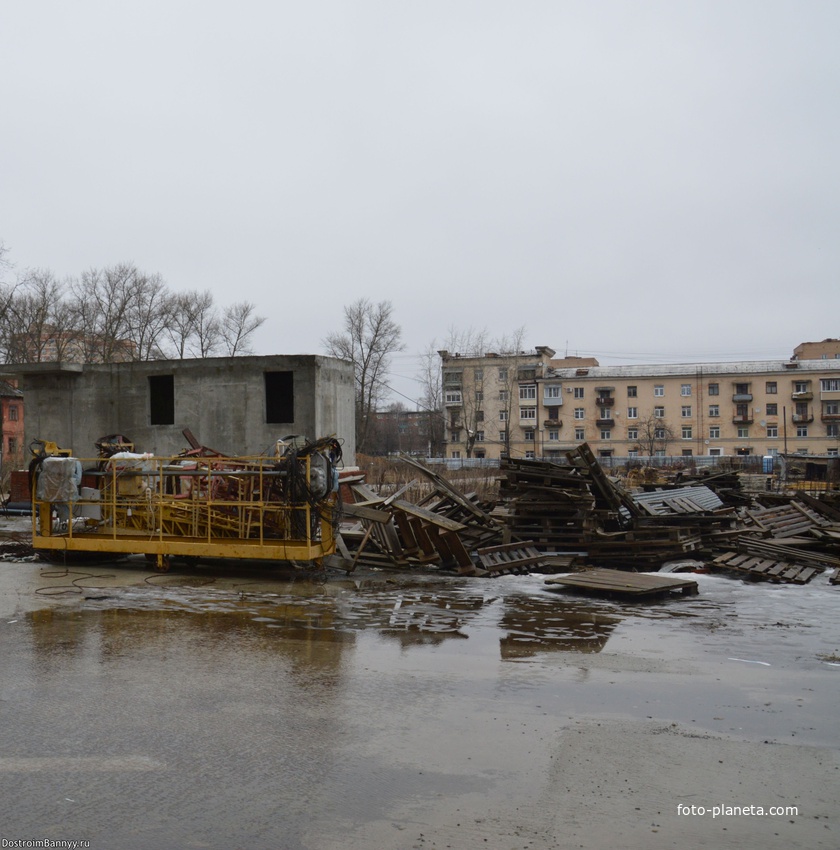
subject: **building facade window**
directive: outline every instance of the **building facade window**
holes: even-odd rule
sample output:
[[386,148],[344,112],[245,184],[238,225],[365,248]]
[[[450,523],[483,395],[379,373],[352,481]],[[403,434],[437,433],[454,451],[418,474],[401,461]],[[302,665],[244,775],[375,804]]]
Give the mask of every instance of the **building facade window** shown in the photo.
[[536,400],[536,385],[524,385],[519,387],[519,396],[520,400]]
[[821,379],[820,382],[822,392],[836,392],[840,391],[840,379]]
[[581,420],[585,418],[585,408],[574,408],[574,419]]
[[460,404],[462,400],[461,390],[449,390],[445,392],[445,404]]
[[520,419],[528,420],[532,419],[536,419],[536,407],[520,407]]
[[629,428],[627,432],[627,436],[628,440],[638,440],[638,429],[634,428]]
[[798,425],[796,431],[796,437],[808,437],[808,425]]
[[575,437],[574,437],[576,441],[583,441],[585,438],[585,430],[582,428],[576,428],[575,431]]
[[584,394],[585,387],[575,387],[573,393],[573,397],[576,399],[582,399],[585,397]]
[[498,379],[500,382],[507,381],[508,377],[508,371],[507,367],[500,367],[498,371]]
[[681,384],[681,396],[685,397],[687,396],[691,396],[692,390],[691,384]]
[[17,405],[10,405],[8,409],[9,419],[11,421],[18,421],[18,409]]
[[719,395],[719,383],[710,383],[708,389],[708,396],[715,396]]
[[603,440],[607,440],[607,441],[611,439],[611,431],[608,429],[602,429],[600,433],[600,439]]
[[665,408],[662,406],[655,406],[654,409],[654,418],[664,418],[665,414]]
[[475,441],[478,442],[484,442],[485,438],[485,432],[483,431],[476,431],[475,434]]
[[715,404],[709,406],[709,418],[717,418],[720,416],[719,405]]
[[692,439],[692,426],[682,426],[682,439]]
[[720,439],[720,426],[711,426],[709,429],[709,439]]
[[692,407],[689,405],[683,405],[681,408],[681,418],[691,418],[692,414]]
[[509,394],[507,390],[500,390],[499,393],[499,401],[505,402],[508,401],[509,395]]
[[766,384],[765,390],[767,394],[777,394],[777,381],[767,381]]
[[633,398],[637,397],[637,386],[633,385],[627,387],[627,394],[628,398]]
[[503,422],[508,420],[508,411],[506,410],[500,410],[499,413],[499,421],[503,421]]
[[659,384],[654,386],[654,397],[664,397],[664,385]]
[[559,441],[559,430],[555,429],[549,429],[548,433],[548,437],[549,441]]
[[778,403],[769,403],[766,407],[766,414],[769,416],[778,416]]
[[638,418],[638,407],[628,407],[627,417],[631,419],[635,419]]
[[562,398],[562,385],[546,385],[544,388],[544,397],[547,399],[555,399]]
[[767,438],[774,439],[778,438],[778,426],[767,426],[766,430],[766,434]]
[[527,442],[533,442],[535,438],[535,431],[532,429],[524,429],[524,440]]
[[738,438],[749,438],[749,428],[741,426],[737,430],[737,434]]

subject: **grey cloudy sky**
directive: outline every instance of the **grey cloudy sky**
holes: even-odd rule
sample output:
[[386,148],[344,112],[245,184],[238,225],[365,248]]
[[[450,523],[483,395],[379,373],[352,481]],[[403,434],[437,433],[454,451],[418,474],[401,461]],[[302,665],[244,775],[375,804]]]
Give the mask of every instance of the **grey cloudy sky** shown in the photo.
[[125,260],[163,276],[171,289],[211,289],[220,304],[249,299],[267,319],[255,343],[258,353],[319,353],[325,334],[341,328],[343,306],[361,297],[392,302],[408,348],[395,359],[395,387],[413,397],[418,353],[454,327],[502,335],[524,326],[526,343],[598,356],[602,364],[788,357],[796,343],[840,335],[840,95],[840,3],[799,0],[507,2],[326,0],[310,2],[147,0],[143,2],[4,2],[0,16],[0,235],[17,270],[44,266],[63,276]]

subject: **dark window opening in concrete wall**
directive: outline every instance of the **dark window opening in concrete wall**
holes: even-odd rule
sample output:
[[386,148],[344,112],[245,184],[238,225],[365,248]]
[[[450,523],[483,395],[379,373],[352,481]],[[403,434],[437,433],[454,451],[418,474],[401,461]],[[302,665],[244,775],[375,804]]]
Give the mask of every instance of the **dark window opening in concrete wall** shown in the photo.
[[294,376],[292,371],[264,372],[266,409],[266,423],[272,424],[289,423],[294,423]]
[[170,375],[148,376],[150,407],[150,425],[173,425],[175,420],[174,401],[174,376]]

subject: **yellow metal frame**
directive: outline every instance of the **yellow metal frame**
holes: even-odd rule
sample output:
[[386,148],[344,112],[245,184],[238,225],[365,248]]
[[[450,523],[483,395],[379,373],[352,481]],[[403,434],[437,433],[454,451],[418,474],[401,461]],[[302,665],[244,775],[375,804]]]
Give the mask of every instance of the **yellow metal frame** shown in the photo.
[[[86,471],[84,482],[93,485],[87,497],[65,502],[49,502],[37,498],[37,485],[33,481],[33,547],[40,550],[156,555],[159,568],[166,566],[169,557],[248,559],[318,563],[336,550],[333,526],[334,496],[313,505],[306,501],[294,503],[283,497],[282,464],[264,458],[184,457],[166,458],[148,457],[136,467],[123,466],[115,459],[79,459]],[[301,472],[309,482],[310,457],[294,461],[303,465]]]

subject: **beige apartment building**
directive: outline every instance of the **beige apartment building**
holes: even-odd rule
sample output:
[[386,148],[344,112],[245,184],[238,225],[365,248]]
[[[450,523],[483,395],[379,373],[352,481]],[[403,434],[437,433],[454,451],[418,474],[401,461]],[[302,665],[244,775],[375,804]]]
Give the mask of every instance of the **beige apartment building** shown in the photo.
[[513,457],[558,457],[585,440],[599,457],[694,456],[762,456],[782,454],[837,455],[840,448],[840,340],[800,344],[790,360],[602,367],[595,358],[555,358],[555,351],[545,345],[528,352],[469,356],[440,351],[446,420],[446,457],[498,458],[504,452]]

